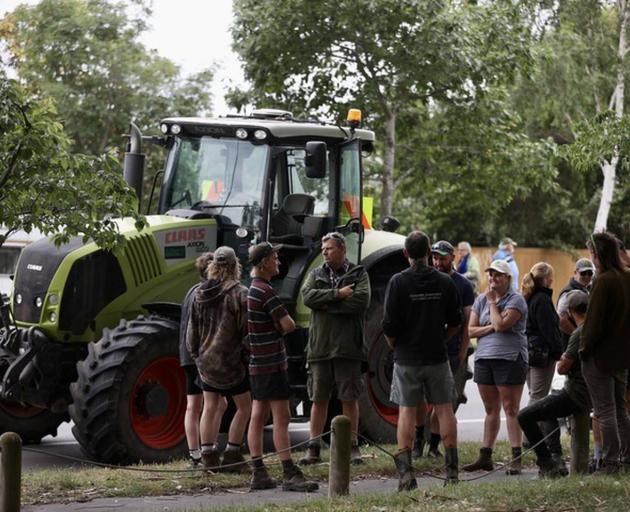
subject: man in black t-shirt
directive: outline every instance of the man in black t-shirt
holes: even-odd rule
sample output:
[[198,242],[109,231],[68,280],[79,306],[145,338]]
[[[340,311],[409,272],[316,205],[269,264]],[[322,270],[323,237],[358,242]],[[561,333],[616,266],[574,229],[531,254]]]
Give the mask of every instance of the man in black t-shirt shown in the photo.
[[419,231],[414,231],[406,238],[404,252],[410,263],[410,268],[393,276],[386,290],[383,325],[385,338],[394,351],[394,367],[390,400],[399,405],[399,416],[397,428],[398,452],[394,458],[400,474],[398,491],[415,489],[417,485],[411,464],[411,448],[413,444],[417,404],[424,400],[425,394],[428,402],[433,404],[440,423],[440,431],[444,444],[447,481],[454,482],[458,481],[457,438],[457,426],[452,407],[453,389],[454,383],[447,356],[447,340],[455,334],[462,322],[460,301],[457,289],[450,277],[429,266],[430,242],[428,236]]

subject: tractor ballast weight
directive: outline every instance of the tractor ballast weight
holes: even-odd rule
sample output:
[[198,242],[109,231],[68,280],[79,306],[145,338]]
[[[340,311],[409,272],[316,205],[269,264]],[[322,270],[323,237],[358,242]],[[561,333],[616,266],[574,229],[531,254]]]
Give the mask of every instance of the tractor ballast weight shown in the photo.
[[[304,352],[310,318],[299,291],[309,271],[321,263],[320,240],[324,233],[337,229],[347,236],[348,258],[367,267],[372,289],[372,301],[367,317],[366,341],[370,356],[366,381],[368,390],[361,402],[361,429],[375,440],[392,440],[397,412],[388,399],[392,360],[380,327],[385,288],[391,275],[407,266],[402,253],[403,236],[389,232],[372,230],[362,206],[362,153],[372,149],[374,134],[357,128],[356,121],[348,128],[296,120],[287,112],[263,109],[249,116],[218,118],[167,118],[161,124],[162,137],[157,142],[167,150],[157,215],[147,215],[147,227],[138,233],[131,218],[116,221],[127,243],[109,252],[78,237],[58,248],[47,238],[25,247],[18,262],[10,308],[1,318],[10,318],[0,332],[0,431],[17,431],[25,442],[37,442],[46,435],[55,435],[58,425],[69,418],[74,422],[73,433],[88,456],[109,462],[166,461],[185,453],[183,418],[186,405],[184,374],[178,360],[180,304],[187,290],[200,279],[193,263],[198,256],[223,244],[233,247],[241,259],[247,277],[247,247],[262,240],[280,243],[281,273],[272,283],[300,327],[286,340],[294,410],[309,411]],[[141,132],[132,123],[124,164],[124,177],[137,194],[141,193],[144,162]]]

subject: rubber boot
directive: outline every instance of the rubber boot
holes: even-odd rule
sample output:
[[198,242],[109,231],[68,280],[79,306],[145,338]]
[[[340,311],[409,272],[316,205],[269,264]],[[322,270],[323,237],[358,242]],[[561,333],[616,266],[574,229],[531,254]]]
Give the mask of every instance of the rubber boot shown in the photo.
[[520,475],[522,472],[522,447],[512,447],[512,459],[510,463],[506,467],[505,473],[508,475]]
[[319,443],[309,443],[307,450],[307,454],[298,461],[299,465],[310,465],[322,462],[321,461],[321,457],[320,455],[321,447]]
[[463,466],[462,469],[467,472],[480,470],[489,471],[494,469],[492,458],[492,448],[481,448],[479,456],[477,460],[470,464]]
[[425,445],[424,432],[424,425],[422,428],[416,427],[414,445],[412,452],[412,458],[416,459],[422,457],[424,450]]
[[400,450],[394,457],[394,461],[399,474],[398,492],[413,490],[417,488],[417,482],[415,478],[411,460],[411,450],[407,448],[408,449]]
[[445,467],[446,479],[444,485],[455,484],[459,482],[458,473],[458,453],[457,448],[445,448]]

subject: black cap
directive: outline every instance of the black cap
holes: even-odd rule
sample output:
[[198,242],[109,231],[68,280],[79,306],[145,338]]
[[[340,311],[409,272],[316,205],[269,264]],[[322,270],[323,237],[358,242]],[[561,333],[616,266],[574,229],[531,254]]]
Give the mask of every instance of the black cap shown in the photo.
[[444,240],[440,240],[432,245],[431,250],[432,253],[437,253],[443,256],[450,255],[454,255],[454,247],[449,242]]
[[258,244],[249,248],[249,261],[253,266],[257,266],[261,263],[263,259],[280,249],[280,245],[273,245],[269,242],[262,242]]

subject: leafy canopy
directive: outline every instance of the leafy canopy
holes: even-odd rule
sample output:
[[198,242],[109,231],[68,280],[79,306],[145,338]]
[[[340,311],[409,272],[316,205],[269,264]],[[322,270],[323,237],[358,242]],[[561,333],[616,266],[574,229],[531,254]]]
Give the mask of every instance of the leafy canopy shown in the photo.
[[113,217],[133,217],[139,230],[144,226],[144,220],[136,211],[137,199],[123,180],[119,164],[111,154],[96,158],[70,152],[71,142],[58,119],[52,100],[29,98],[18,83],[0,75],[0,131],[2,138],[0,149],[0,224],[8,231],[0,237],[0,246],[12,232],[21,229],[29,232],[35,227],[45,234],[54,234],[56,244],[68,242],[71,236],[82,235],[85,241],[92,239],[103,247],[113,248],[123,241]]

